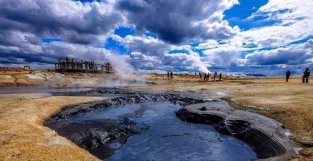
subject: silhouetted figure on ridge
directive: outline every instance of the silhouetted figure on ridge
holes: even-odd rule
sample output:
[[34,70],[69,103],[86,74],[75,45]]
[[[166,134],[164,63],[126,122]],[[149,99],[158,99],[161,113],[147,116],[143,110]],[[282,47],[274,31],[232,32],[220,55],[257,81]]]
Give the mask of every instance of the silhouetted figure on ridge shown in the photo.
[[222,73],[220,73],[219,78],[220,82],[222,79]]
[[288,82],[291,75],[291,74],[290,70],[287,70],[286,73],[286,82]]
[[173,72],[170,73],[170,78],[173,79]]
[[308,83],[310,74],[310,72],[309,68],[305,68],[307,69],[305,70],[303,76],[303,80],[302,78],[303,82],[301,83]]
[[202,75],[200,71],[199,73],[200,81],[202,81]]
[[170,72],[167,72],[167,78],[169,81],[170,77]]

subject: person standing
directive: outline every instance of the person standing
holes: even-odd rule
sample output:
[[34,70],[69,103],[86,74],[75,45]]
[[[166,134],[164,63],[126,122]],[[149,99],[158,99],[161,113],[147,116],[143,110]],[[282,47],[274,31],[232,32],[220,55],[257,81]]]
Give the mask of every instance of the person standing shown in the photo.
[[208,71],[207,76],[207,81],[209,81],[210,77],[210,73]]
[[213,76],[213,81],[215,81],[217,74],[217,72],[215,72]]
[[170,73],[170,78],[173,79],[173,72]]
[[202,81],[202,75],[200,71],[199,73],[200,81]]
[[170,72],[167,72],[167,78],[169,81],[170,77]]
[[310,74],[310,72],[309,68],[305,68],[307,69],[305,70],[303,76],[303,80],[302,78],[303,82],[301,83],[308,83]]
[[222,79],[222,73],[220,73],[219,78],[220,82]]
[[291,74],[290,70],[287,70],[286,73],[286,82],[288,82],[291,75]]

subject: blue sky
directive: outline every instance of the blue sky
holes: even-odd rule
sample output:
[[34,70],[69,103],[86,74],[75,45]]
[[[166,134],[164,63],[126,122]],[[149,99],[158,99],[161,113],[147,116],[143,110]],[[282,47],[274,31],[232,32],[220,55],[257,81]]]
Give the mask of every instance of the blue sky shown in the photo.
[[211,72],[215,71],[246,74],[282,75],[288,68],[299,75],[304,67],[312,67],[313,57],[313,17],[310,13],[313,2],[302,0],[223,0],[218,1],[208,0],[187,0],[183,1],[175,0],[164,1],[158,0],[153,1],[145,0],[140,1],[122,0],[55,0],[53,4],[47,1],[33,0],[27,1],[13,0],[0,2],[0,15],[4,18],[0,20],[0,65],[7,66],[15,66],[28,64],[36,68],[44,68],[53,64],[58,58],[66,56],[87,59],[102,62],[111,62],[119,67],[123,64],[129,66],[134,70],[151,72],[155,71],[196,72]]
[[257,23],[263,19],[260,17],[256,19],[252,20],[247,20],[247,18],[257,11],[257,10],[268,2],[268,0],[239,0],[239,2],[240,4],[234,6],[230,9],[225,11],[224,14],[225,14],[225,18],[229,23],[232,26],[239,26],[241,30],[246,30],[257,27],[261,27],[263,25],[269,25],[269,22],[265,22],[259,23]]

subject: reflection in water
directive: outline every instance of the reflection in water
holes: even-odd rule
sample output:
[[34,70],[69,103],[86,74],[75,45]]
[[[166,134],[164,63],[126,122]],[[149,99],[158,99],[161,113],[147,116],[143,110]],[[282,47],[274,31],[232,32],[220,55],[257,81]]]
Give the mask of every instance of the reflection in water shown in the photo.
[[109,147],[115,151],[115,154],[105,160],[112,161],[157,161],[161,160],[172,161],[200,161],[215,160],[228,161],[237,160],[239,161],[252,160],[256,159],[256,155],[251,148],[241,141],[231,137],[222,135],[215,131],[213,127],[206,125],[186,123],[182,121],[175,116],[175,111],[179,109],[180,106],[165,102],[166,103],[159,103],[151,102],[149,103],[128,105],[93,111],[69,118],[69,122],[83,122],[88,120],[109,119],[114,119],[124,124],[133,124],[141,133],[130,137],[124,146],[117,142],[111,143]]

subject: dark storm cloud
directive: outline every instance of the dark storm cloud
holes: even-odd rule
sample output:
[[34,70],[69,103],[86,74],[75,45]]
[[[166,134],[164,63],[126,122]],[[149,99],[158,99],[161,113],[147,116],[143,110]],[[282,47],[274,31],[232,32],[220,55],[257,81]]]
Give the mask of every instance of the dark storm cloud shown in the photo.
[[[125,42],[132,53],[141,53],[147,59],[151,60],[156,57],[161,64],[171,66],[166,60],[173,59],[173,62],[188,62],[193,56],[178,55],[174,57],[166,54],[170,49],[171,45],[163,41],[164,40],[171,43],[178,43],[182,42],[208,38],[228,38],[235,34],[235,30],[222,20],[224,10],[231,7],[235,2],[235,0],[222,0],[217,2],[212,0],[197,0],[199,1],[187,0],[182,1],[174,0],[108,0],[96,1],[48,0],[5,0],[0,2],[0,64],[15,64],[42,63],[51,64],[61,57],[67,56],[93,59],[104,60],[109,51],[95,47],[95,45],[101,46],[101,44],[112,31],[117,26],[121,24],[132,25],[140,32],[144,33],[148,30],[157,34],[162,40],[159,41],[143,42],[141,40],[133,39],[134,42]],[[41,41],[46,38],[53,38],[63,41],[57,42],[49,42]],[[155,65],[155,62],[149,65]]]
[[161,39],[171,43],[177,44],[188,40],[197,39],[220,39],[229,38],[236,34],[236,29],[231,28],[226,21],[222,21],[224,11],[232,6],[236,1],[228,1],[224,0],[220,1],[206,0],[183,0],[185,1],[177,0],[131,0],[133,1],[125,0],[121,0],[118,4],[119,8],[127,13],[126,15],[129,22],[136,25],[136,29],[143,31],[147,30],[158,34]]
[[0,1],[0,26],[1,26],[0,30],[17,30],[23,32],[29,32],[41,37],[50,36],[59,37],[70,42],[77,43],[89,43],[96,40],[97,35],[105,34],[115,26],[117,22],[121,21],[122,16],[118,12],[112,11],[108,11],[113,6],[103,3],[95,3],[83,4],[79,2],[64,0],[54,0],[56,1],[48,0],[49,1],[43,0],[12,0],[8,1]]
[[[69,56],[78,57],[94,60],[104,60],[105,54],[108,53],[105,49],[97,49],[91,45],[103,40],[106,34],[108,34],[118,23],[122,21],[122,15],[114,9],[115,2],[110,0],[102,2],[82,3],[69,0],[10,0],[8,1],[0,1],[0,64],[26,64],[30,63],[35,64],[53,64],[61,57]],[[50,37],[62,40],[64,42],[43,43],[41,39]]]
[[41,63],[54,64],[58,58],[54,58],[50,56],[45,56],[33,54],[25,53],[19,53],[21,52],[14,53],[16,52],[5,53],[2,52],[1,55],[2,59],[1,57],[0,62],[3,64],[25,64],[29,62],[37,63]]

